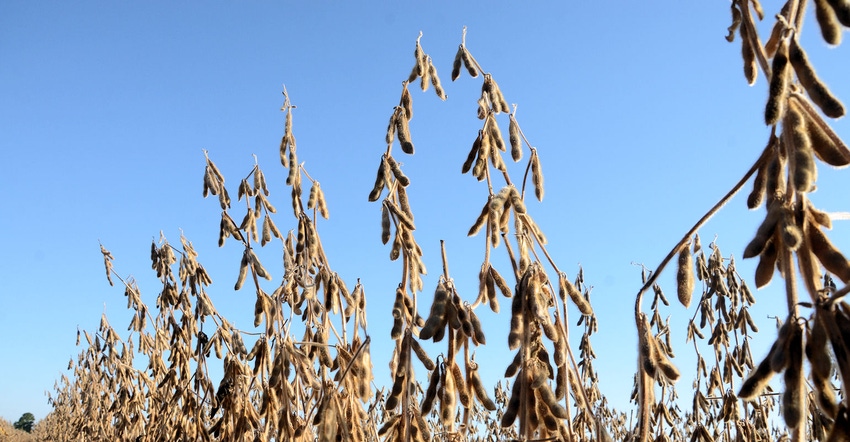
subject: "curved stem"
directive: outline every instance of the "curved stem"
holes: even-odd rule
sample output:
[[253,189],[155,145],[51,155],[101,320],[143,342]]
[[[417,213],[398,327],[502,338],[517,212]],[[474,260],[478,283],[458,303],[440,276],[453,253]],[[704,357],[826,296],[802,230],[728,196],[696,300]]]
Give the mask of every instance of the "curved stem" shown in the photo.
[[700,228],[724,206],[743,186],[750,178],[762,165],[766,160],[771,147],[773,146],[773,136],[771,136],[771,140],[765,148],[760,156],[747,172],[731,190],[725,195],[692,227],[666,256],[640,289],[636,297],[635,310],[636,320],[639,320],[640,306],[643,293],[655,283],[658,277],[665,267],[680,250],[683,245],[687,242],[696,231]]
[[[729,201],[761,166],[766,160],[775,138],[772,133],[770,140],[760,156],[747,172],[731,190],[725,195],[692,227],[666,256],[656,270],[652,273],[636,295],[635,306],[635,325],[640,329],[642,320],[641,303],[644,292],[654,284],[665,267],[687,242],[696,231],[701,227]],[[649,437],[649,420],[650,408],[648,395],[652,388],[652,380],[644,371],[643,364],[638,361],[638,370],[639,410],[640,414],[638,424],[638,441],[647,441]]]

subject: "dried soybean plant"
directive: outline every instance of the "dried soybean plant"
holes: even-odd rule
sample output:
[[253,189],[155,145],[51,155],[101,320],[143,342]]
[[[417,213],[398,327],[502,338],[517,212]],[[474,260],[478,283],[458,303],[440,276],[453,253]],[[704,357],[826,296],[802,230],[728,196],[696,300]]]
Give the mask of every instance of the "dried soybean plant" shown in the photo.
[[[500,423],[502,427],[512,427],[518,422],[517,438],[521,440],[587,440],[588,435],[596,440],[607,440],[608,434],[595,417],[589,398],[600,398],[595,381],[588,379],[593,372],[586,368],[581,373],[573,358],[568,340],[566,299],[568,295],[583,316],[580,321],[588,321],[583,338],[583,352],[589,349],[589,336],[595,329],[595,318],[587,297],[588,291],[583,294],[577,286],[582,284],[581,270],[576,285],[556,265],[546,250],[546,238],[529,213],[525,203],[525,192],[529,176],[537,200],[542,201],[544,195],[543,176],[538,151],[524,135],[516,118],[516,106],[511,110],[494,77],[483,69],[466,47],[466,28],[453,63],[452,80],[458,79],[463,66],[472,77],[483,76],[477,115],[483,122],[461,171],[487,183],[488,197],[479,216],[469,231],[469,237],[485,230],[485,252],[479,275],[479,294],[472,307],[488,303],[494,312],[499,312],[498,293],[511,299],[511,317],[508,341],[509,349],[518,350],[505,375],[514,379]],[[507,150],[509,144],[514,162],[522,160],[524,145],[531,151],[519,190],[513,183],[501,154]],[[503,239],[515,280],[513,291],[507,281],[490,262],[491,252]],[[500,114],[508,114],[508,144],[504,139],[496,117]],[[572,392],[579,418],[571,419],[566,400],[568,390]],[[494,173],[503,177],[504,185],[499,191],[494,191]],[[557,275],[557,288],[547,274],[547,263]],[[514,222],[513,233],[510,226],[511,214]],[[584,379],[591,383],[588,389],[583,384]],[[590,353],[583,353],[583,357],[590,358]],[[507,240],[512,232],[514,241]]]
[[[647,430],[654,440],[678,440],[689,438],[700,440],[734,440],[739,434],[746,440],[769,440],[771,433],[785,431],[772,424],[775,414],[776,396],[766,395],[751,403],[740,404],[736,392],[748,370],[755,368],[749,343],[759,328],[748,311],[756,301],[749,287],[738,272],[733,258],[723,256],[715,241],[703,250],[699,236],[695,234],[691,242],[686,243],[678,253],[677,296],[682,305],[690,305],[693,297],[698,305],[687,324],[686,342],[692,342],[696,358],[692,403],[689,410],[682,410],[674,400],[678,397],[672,381],[680,377],[679,371],[670,361],[672,354],[670,318],[662,319],[661,308],[670,304],[658,282],[652,285],[654,297],[651,306],[652,316],[639,327],[641,347],[641,366],[656,384],[655,389],[648,389],[645,399],[649,401],[650,412]],[[698,297],[694,298],[697,281],[703,286]],[[632,400],[638,400],[637,382]]]
[[[406,188],[410,183],[391,153],[396,137],[404,154],[414,154],[408,124],[413,114],[412,101],[408,86],[418,78],[424,92],[431,84],[440,99],[447,99],[430,57],[421,49],[421,32],[414,49],[415,65],[409,77],[404,83],[400,103],[394,108],[386,136],[387,150],[382,156],[375,185],[369,196],[370,201],[378,201],[385,188],[389,191],[382,202],[382,241],[385,245],[393,237],[390,260],[402,259],[402,278],[397,289],[393,312],[394,321],[391,336],[396,342],[391,364],[394,382],[384,408],[392,413],[378,434],[386,436],[386,440],[429,440],[432,432],[447,440],[466,439],[473,426],[472,415],[478,415],[477,403],[489,410],[495,410],[495,404],[488,396],[470,353],[470,345],[481,345],[486,342],[480,322],[469,304],[462,301],[449,274],[444,243],[442,247],[443,272],[438,282],[430,312],[427,321],[418,314],[416,296],[423,288],[421,276],[425,274],[421,249],[413,237],[413,214],[407,199]],[[429,382],[420,405],[414,401],[415,378],[411,362],[412,352],[429,372]],[[434,362],[423,349],[417,339],[440,341],[445,337],[448,344],[447,352]],[[437,423],[429,423],[425,420],[433,412],[438,413]],[[458,425],[458,402],[464,410]],[[462,356],[463,370],[456,360]]]
[[[253,404],[263,427],[263,437],[303,440],[333,440],[341,435],[361,441],[371,437],[366,426],[358,423],[370,420],[363,406],[371,397],[371,368],[366,331],[364,289],[358,282],[350,292],[340,276],[333,271],[323,249],[317,226],[317,216],[328,218],[329,214],[320,184],[310,177],[303,165],[298,163],[296,141],[292,127],[293,107],[284,88],[285,127],[280,147],[280,162],[289,172],[285,183],[291,187],[291,203],[297,226],[297,235],[291,231],[284,237],[270,218],[275,209],[267,200],[268,190],[263,173],[257,165],[239,185],[239,197],[245,196],[247,209],[241,225],[227,222],[226,209],[222,218],[220,243],[230,234],[242,241],[244,249],[236,285],[238,290],[249,274],[256,292],[255,328],[265,322],[265,330],[244,359],[255,362],[249,378],[256,399]],[[279,286],[269,295],[260,287],[259,278],[272,279],[253,250],[254,244],[266,245],[275,237],[282,240],[284,273]],[[223,385],[232,379],[235,384],[241,373],[234,368],[232,377],[226,364]],[[295,340],[293,325],[298,316],[304,329],[302,337]],[[302,189],[305,176],[312,187],[305,206]],[[262,211],[264,218],[261,231],[256,224]],[[240,362],[242,374],[249,366]],[[349,322],[353,319],[353,329],[349,335]],[[247,181],[253,175],[253,186]],[[289,308],[288,317],[282,310]]]
[[[687,243],[699,228],[755,174],[754,185],[746,203],[750,209],[765,205],[766,216],[742,254],[744,258],[759,258],[754,281],[759,288],[770,282],[777,269],[784,280],[788,312],[779,329],[778,337],[765,358],[754,368],[748,354],[747,328],[754,331],[744,308],[719,309],[720,316],[709,340],[716,349],[716,362],[724,361],[740,377],[742,365],[751,370],[735,394],[729,377],[713,369],[708,381],[709,393],[724,385],[722,419],[738,418],[740,410],[732,403],[739,398],[749,402],[753,412],[735,423],[739,440],[769,439],[763,412],[771,406],[763,394],[772,375],[782,373],[785,385],[781,397],[781,412],[791,440],[823,439],[832,441],[845,440],[850,429],[847,392],[850,370],[844,331],[850,323],[850,306],[842,300],[849,286],[839,289],[829,282],[832,274],[846,284],[850,279],[850,262],[827,237],[824,231],[832,227],[829,215],[817,209],[807,195],[814,190],[817,173],[815,158],[833,167],[850,165],[850,150],[824,119],[844,116],[844,107],[815,72],[799,39],[807,8],[806,0],[787,0],[777,17],[769,39],[762,45],[755,23],[765,16],[757,0],[736,0],[732,2],[733,22],[726,40],[733,41],[739,34],[747,83],[754,84],[760,70],[769,81],[769,93],[764,112],[765,123],[771,128],[767,144],[757,161],[731,191],[685,235],[638,292],[635,309],[641,352],[638,368],[641,409],[636,439],[643,441],[650,439],[652,372],[645,367],[651,354],[649,335],[644,331],[647,320],[640,307],[643,293],[653,286],[659,273],[674,256],[679,255],[679,287],[693,290],[693,270]],[[850,26],[850,4],[842,1],[820,0],[814,2],[815,15],[823,37],[830,44],[840,44],[843,27]],[[716,344],[719,339],[728,350],[728,333],[739,328],[743,341],[738,352],[719,354]],[[699,273],[709,268],[708,283],[714,290],[720,287],[710,274],[712,268],[729,273],[730,259],[723,271],[723,257],[712,255],[706,268],[697,264]],[[836,399],[832,382],[833,359],[837,363],[843,395],[841,402]],[[691,440],[713,440],[713,436],[699,423]],[[709,294],[704,293],[699,306],[701,315],[710,315]],[[811,364],[811,394],[803,367],[804,354]],[[756,301],[751,292],[740,288],[746,305]],[[800,301],[798,282],[809,293],[809,301]],[[813,313],[805,318],[799,308],[811,308]],[[698,334],[692,320],[687,333]],[[695,401],[705,399],[698,391]],[[687,308],[689,295],[681,301]]]
[[[231,202],[222,174],[208,156],[205,163],[203,194],[217,196],[221,209],[219,247],[231,237],[242,245],[242,256],[234,290],[241,290],[249,280],[256,294],[254,332],[238,329],[216,311],[206,290],[212,283],[191,243],[182,236],[180,250],[163,238],[151,247],[152,266],[162,284],[154,315],[142,301],[141,292],[133,279],[120,277],[114,270],[112,253],[101,247],[110,285],[115,277],[123,283],[132,317],[126,342],[110,326],[104,313],[96,336],[83,331],[88,346],[70,366],[75,379],[64,378],[50,399],[55,409],[50,418],[61,423],[63,432],[51,435],[58,440],[306,440],[335,440],[342,435],[353,441],[374,440],[374,418],[363,407],[371,398],[371,365],[366,332],[364,291],[359,282],[350,292],[338,274],[332,271],[323,251],[315,220],[317,215],[329,217],[322,190],[297,161],[295,139],[292,130],[292,106],[284,90],[286,120],[280,155],[283,165],[290,170],[287,182],[292,189],[292,205],[299,233],[283,235],[271,219],[276,210],[269,200],[270,190],[258,165],[238,184],[237,201],[245,200],[245,215],[238,225],[231,215]],[[270,294],[263,289],[260,279],[273,280],[272,273],[262,264],[254,247],[270,245],[274,237],[281,240],[283,255],[281,284]],[[212,351],[224,366],[217,387],[208,372]],[[135,339],[148,367],[139,370],[133,360]],[[303,175],[311,181],[310,195],[304,205],[301,188]],[[255,339],[249,351],[244,342],[249,338]]]

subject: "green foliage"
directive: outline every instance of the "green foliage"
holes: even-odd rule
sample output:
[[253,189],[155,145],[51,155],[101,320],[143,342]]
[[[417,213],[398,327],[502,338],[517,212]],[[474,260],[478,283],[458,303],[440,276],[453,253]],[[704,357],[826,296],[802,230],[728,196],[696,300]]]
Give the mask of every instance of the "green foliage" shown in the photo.
[[35,422],[35,418],[32,413],[26,412],[13,424],[14,428],[16,429],[25,431],[29,433],[32,431]]

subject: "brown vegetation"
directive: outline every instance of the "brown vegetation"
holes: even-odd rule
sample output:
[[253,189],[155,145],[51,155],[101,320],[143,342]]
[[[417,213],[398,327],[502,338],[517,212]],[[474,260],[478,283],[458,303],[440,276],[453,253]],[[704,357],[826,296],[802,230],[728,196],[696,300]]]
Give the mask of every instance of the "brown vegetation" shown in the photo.
[[[464,298],[456,289],[443,244],[442,270],[435,288],[426,287],[422,277],[426,272],[407,188],[413,185],[397,155],[414,155],[415,134],[409,126],[414,114],[411,84],[447,99],[436,65],[416,38],[412,71],[404,79],[398,105],[392,107],[370,201],[381,205],[381,239],[399,273],[393,305],[391,379],[373,380],[370,343],[383,337],[369,335],[365,314],[367,295],[359,281],[350,286],[333,269],[320,237],[319,219],[331,216],[320,185],[299,161],[290,96],[284,89],[285,125],[279,151],[292,206],[279,214],[268,198],[281,184],[268,182],[258,163],[239,182],[234,203],[222,174],[208,155],[203,176],[203,196],[216,197],[220,210],[218,245],[236,241],[243,247],[233,288],[255,292],[254,330],[239,329],[218,313],[207,290],[212,282],[190,241],[182,236],[176,246],[163,237],[151,245],[151,265],[162,285],[152,309],[144,302],[137,284],[114,270],[112,253],[102,247],[108,282],[121,284],[133,317],[124,338],[103,315],[97,332],[77,331],[82,350],[49,397],[54,411],[35,428],[39,440],[198,440],[411,441],[444,440],[694,441],[845,440],[848,429],[850,306],[841,300],[850,288],[837,289],[832,278],[850,281],[850,263],[825,235],[831,220],[806,198],[817,178],[816,158],[835,167],[850,164],[850,152],[823,117],[839,118],[845,110],[819,77],[796,38],[806,11],[806,1],[788,0],[766,44],[761,43],[754,23],[765,16],[756,0],[734,0],[728,39],[741,41],[745,78],[751,85],[760,73],[771,80],[763,117],[772,130],[762,155],[730,193],[686,234],[654,272],[645,271],[634,309],[639,348],[633,400],[640,411],[635,418],[610,406],[598,386],[591,341],[598,325],[581,267],[570,276],[550,256],[545,234],[534,220],[527,195],[544,200],[544,161],[521,127],[516,105],[509,105],[493,74],[485,70],[466,45],[465,30],[452,66],[451,81],[466,73],[481,82],[477,113],[481,129],[470,135],[471,149],[460,169],[482,183],[481,210],[468,232],[484,241],[477,297]],[[788,311],[777,323],[778,336],[766,357],[757,364],[749,344],[759,329],[748,310],[756,300],[750,288],[715,242],[704,248],[696,231],[755,175],[748,207],[766,206],[765,218],[743,256],[759,259],[754,285],[764,286],[778,269],[786,288]],[[678,263],[676,295],[683,306],[696,305],[685,334],[696,354],[693,403],[682,409],[674,383],[684,375],[673,363],[670,320],[661,315],[669,300],[655,278],[675,256]],[[508,347],[514,355],[496,389],[483,383],[473,350],[487,342],[476,310],[484,305],[499,314],[501,301],[510,302]],[[837,44],[850,9],[842,1],[814,1],[816,15],[826,41]],[[282,263],[261,263],[257,248],[281,246]],[[577,309],[578,353],[571,347],[568,311]],[[434,358],[420,343],[429,339],[446,347]],[[503,252],[511,266],[497,269],[490,257]],[[768,380],[782,373],[784,390],[773,393]],[[427,315],[422,316],[422,294],[434,292]],[[648,313],[642,309],[642,297],[652,289],[653,299]],[[514,174],[503,157],[508,150],[520,173]],[[210,377],[211,365],[221,366],[221,379]],[[798,277],[810,299],[800,302]],[[277,287],[268,291],[261,280],[275,281]]]

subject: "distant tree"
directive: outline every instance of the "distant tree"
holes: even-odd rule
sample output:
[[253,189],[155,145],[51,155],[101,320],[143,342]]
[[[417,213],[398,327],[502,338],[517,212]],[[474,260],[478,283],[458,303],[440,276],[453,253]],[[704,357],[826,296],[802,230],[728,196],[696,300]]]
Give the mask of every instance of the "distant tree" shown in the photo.
[[31,413],[27,412],[22,415],[18,421],[13,424],[14,428],[28,432],[28,433],[32,431],[33,426],[35,422],[35,416]]

